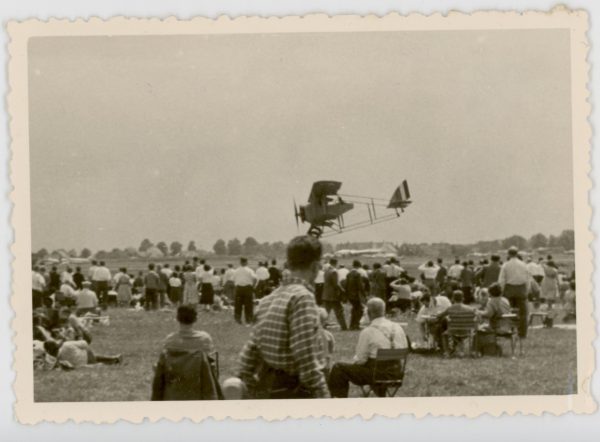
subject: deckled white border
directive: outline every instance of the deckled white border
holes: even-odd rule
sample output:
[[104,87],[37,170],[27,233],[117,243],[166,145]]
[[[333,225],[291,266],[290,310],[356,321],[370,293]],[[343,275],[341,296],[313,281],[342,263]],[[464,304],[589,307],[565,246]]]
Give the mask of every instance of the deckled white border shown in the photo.
[[[188,417],[197,422],[210,417],[220,420],[225,418],[248,419],[259,417],[269,420],[309,417],[351,417],[357,415],[367,418],[377,415],[392,417],[408,412],[420,417],[427,415],[462,415],[472,417],[485,413],[494,415],[523,413],[539,415],[544,412],[560,414],[570,411],[590,414],[597,407],[589,389],[594,368],[594,349],[595,327],[591,279],[593,264],[590,246],[593,236],[589,229],[591,210],[588,200],[588,193],[591,187],[589,158],[591,129],[587,120],[590,110],[588,99],[587,31],[588,19],[586,12],[558,7],[549,12],[477,12],[469,15],[456,12],[426,16],[418,14],[403,16],[393,13],[381,18],[374,16],[329,16],[320,14],[301,17],[269,18],[250,17],[209,19],[203,18],[181,21],[175,18],[160,19],[130,19],[118,17],[108,20],[95,19],[74,21],[62,20],[9,22],[10,46],[8,109],[11,117],[10,126],[12,149],[11,177],[14,188],[11,198],[14,205],[12,223],[15,231],[12,305],[17,316],[13,322],[16,346],[14,368],[17,375],[14,388],[17,399],[15,409],[18,420],[23,423],[76,421],[111,422],[121,419],[140,423],[144,418],[154,421],[164,418],[175,421]],[[496,396],[291,401],[194,402],[162,403],[154,402],[34,403],[31,340],[31,302],[29,296],[18,296],[31,291],[30,266],[31,239],[30,212],[27,75],[27,40],[35,36],[78,35],[139,35],[322,32],[369,32],[425,30],[528,29],[546,29],[567,28],[571,30],[572,104],[574,195],[578,300],[577,365],[579,394],[566,396]]]

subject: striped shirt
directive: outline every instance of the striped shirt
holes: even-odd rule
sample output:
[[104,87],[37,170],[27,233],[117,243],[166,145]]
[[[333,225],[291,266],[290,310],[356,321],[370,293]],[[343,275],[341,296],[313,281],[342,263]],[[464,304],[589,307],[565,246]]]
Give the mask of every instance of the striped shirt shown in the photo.
[[314,298],[305,281],[291,277],[285,284],[260,301],[256,315],[257,322],[249,340],[244,347],[241,354],[240,378],[250,387],[256,384],[255,376],[262,361],[274,369],[280,369],[291,375],[298,375],[301,384],[312,392],[313,396],[319,398],[330,397],[322,367],[323,356],[320,350],[320,323]]

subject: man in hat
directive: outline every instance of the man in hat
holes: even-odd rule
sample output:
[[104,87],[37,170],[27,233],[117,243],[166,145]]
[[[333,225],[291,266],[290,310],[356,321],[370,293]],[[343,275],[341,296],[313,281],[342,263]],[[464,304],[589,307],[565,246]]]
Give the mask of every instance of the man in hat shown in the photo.
[[529,291],[531,277],[526,264],[518,257],[518,249],[513,246],[508,249],[508,261],[502,265],[499,276],[498,282],[503,289],[503,294],[509,301],[512,308],[517,308],[519,321],[518,333],[520,338],[525,338],[527,334],[527,295]]

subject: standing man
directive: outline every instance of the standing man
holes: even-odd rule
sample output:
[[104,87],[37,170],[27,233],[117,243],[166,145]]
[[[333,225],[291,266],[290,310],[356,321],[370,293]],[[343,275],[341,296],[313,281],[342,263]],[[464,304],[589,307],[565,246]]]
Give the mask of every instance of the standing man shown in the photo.
[[379,298],[387,302],[387,297],[386,276],[385,272],[382,267],[380,263],[375,263],[373,266],[373,270],[370,276],[370,292],[371,296]]
[[155,270],[155,266],[152,262],[148,266],[148,271],[144,277],[145,297],[145,306],[146,310],[158,310],[158,293],[160,282],[160,278],[158,274]]
[[362,306],[366,296],[366,292],[362,274],[359,270],[361,268],[361,264],[357,259],[353,263],[353,267],[346,277],[346,296],[352,307],[351,312],[351,316],[349,330],[360,330],[359,326],[362,315]]
[[418,268],[422,275],[424,285],[429,288],[431,294],[434,295],[437,293],[437,275],[441,268],[433,263],[435,262],[431,261],[422,264]]
[[540,258],[537,264],[532,258],[528,258],[527,263],[527,268],[531,276],[536,282],[536,283],[540,285],[545,275],[544,269],[542,265],[543,259],[544,258]]
[[491,257],[491,262],[483,267],[480,274],[480,282],[482,288],[488,288],[493,284],[498,282],[499,275],[501,270],[500,261],[500,256],[494,254]]
[[237,323],[241,324],[242,309],[244,314],[246,325],[250,325],[253,321],[253,293],[257,280],[257,278],[253,270],[247,266],[248,263],[247,258],[243,257],[240,260],[240,266],[234,271],[233,278],[235,288],[234,311],[234,316]]
[[225,272],[223,279],[223,292],[230,302],[234,302],[234,289],[235,287],[233,278],[235,271],[232,264],[228,264],[228,268]]
[[290,271],[290,277],[282,286],[261,300],[257,313],[257,323],[249,340],[244,347],[241,354],[241,364],[239,376],[246,385],[249,397],[270,399],[317,398],[329,398],[329,393],[325,378],[319,346],[320,327],[318,310],[310,289],[316,277],[322,252],[322,246],[318,240],[309,236],[299,236],[291,240],[287,249],[287,261]]
[[103,309],[106,309],[108,304],[108,299],[109,283],[111,280],[111,275],[110,271],[106,266],[104,261],[101,261],[99,266],[96,267],[92,278],[92,288],[94,285],[94,281],[96,286],[96,290],[94,290],[97,295],[101,305]]
[[439,269],[436,275],[436,285],[439,291],[441,291],[444,289],[448,272],[447,268],[443,265],[443,261],[442,257],[437,259],[437,264],[439,268]]
[[347,330],[347,327],[345,319],[344,312],[341,302],[342,298],[341,290],[338,278],[337,265],[337,259],[333,258],[329,261],[329,267],[325,270],[324,279],[323,295],[322,297],[325,308],[328,314],[333,310],[334,310],[337,320],[342,330]]
[[77,290],[81,290],[82,288],[82,284],[85,278],[81,271],[81,267],[76,267],[75,272],[73,275],[73,281]]
[[527,295],[529,290],[530,280],[529,272],[525,263],[518,258],[518,249],[514,246],[509,248],[507,262],[502,265],[498,281],[503,290],[504,297],[508,299],[512,307],[518,309],[518,314],[519,324],[518,329],[519,337],[523,340],[527,335]]
[[451,279],[455,280],[456,281],[460,280],[461,275],[464,268],[464,266],[460,264],[460,259],[456,258],[454,263],[448,270],[447,276]]
[[463,269],[461,272],[460,277],[461,289],[463,293],[464,297],[464,302],[467,306],[474,302],[473,290],[475,275],[473,268],[473,263],[465,261],[463,264]]
[[269,272],[267,268],[267,263],[260,262],[256,271],[257,282],[256,289],[256,295],[257,299],[261,299],[267,292],[268,286],[268,282],[270,278]]

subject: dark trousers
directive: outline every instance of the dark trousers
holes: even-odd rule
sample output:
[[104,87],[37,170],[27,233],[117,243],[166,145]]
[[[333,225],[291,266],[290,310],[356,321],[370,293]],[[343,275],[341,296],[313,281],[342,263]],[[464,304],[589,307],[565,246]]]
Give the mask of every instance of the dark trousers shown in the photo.
[[235,289],[234,312],[234,317],[237,323],[241,323],[242,309],[244,312],[245,321],[248,325],[253,322],[253,288],[250,286],[236,286]]
[[43,306],[43,293],[40,291],[36,290],[32,290],[32,305],[33,309],[35,309]]
[[504,288],[504,295],[508,300],[512,308],[518,309],[518,334],[520,338],[526,338],[527,334],[528,323],[527,300],[527,288],[525,284],[519,285],[514,285],[506,284]]
[[157,310],[158,308],[158,293],[156,289],[150,288],[146,288],[145,291],[145,306],[146,310]]
[[363,312],[363,308],[360,299],[350,299],[349,301],[351,305],[351,309],[350,328],[352,330],[358,330],[360,325],[360,321],[362,317]]
[[315,301],[318,306],[321,306],[323,302],[322,297],[324,284],[320,283],[319,284],[315,284]]
[[255,390],[252,395],[255,399],[303,399],[312,397],[310,391],[303,387],[300,383],[298,375],[291,375],[282,370],[276,369],[264,364],[258,374],[258,382]]
[[474,302],[473,291],[473,287],[471,286],[463,286],[462,285],[461,290],[463,292],[464,298],[464,304],[469,305]]
[[106,308],[108,304],[108,290],[109,290],[107,281],[96,281],[96,288],[97,286],[96,292],[100,305],[104,308]]
[[352,383],[356,385],[366,385],[372,382],[373,368],[374,361],[370,360],[364,364],[342,363],[335,363],[331,370],[328,382],[331,395],[334,398],[348,398],[349,384]]
[[347,330],[347,327],[343,307],[340,301],[324,301],[324,305],[326,310],[328,314],[333,310],[340,326],[342,330]]

